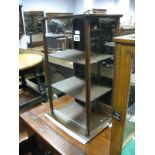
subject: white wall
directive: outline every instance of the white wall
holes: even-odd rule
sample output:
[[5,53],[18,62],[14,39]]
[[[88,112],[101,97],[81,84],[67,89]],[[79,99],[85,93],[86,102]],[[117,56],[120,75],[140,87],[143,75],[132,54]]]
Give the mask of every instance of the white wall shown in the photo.
[[117,5],[116,0],[93,0],[93,8],[106,9],[107,9],[107,13],[110,14],[108,13],[112,14],[117,13]]
[[75,0],[74,5],[74,14],[79,14],[84,12],[85,11],[84,6],[84,0]]
[[52,12],[73,12],[74,8],[74,0],[23,0],[23,11],[37,11]]
[[124,24],[128,24],[128,20],[129,22],[130,18],[134,18],[135,6],[135,0],[75,0],[75,7],[74,12],[75,14],[82,13],[87,10],[89,9],[96,8],[103,9],[107,9],[107,13],[110,14],[121,14],[125,15],[121,18],[121,23]]
[[129,24],[133,25],[135,21],[134,17],[135,15],[134,16],[135,11],[134,13],[135,5],[135,0],[118,0],[117,3],[117,12],[121,13],[122,15],[123,13],[123,17],[121,19],[121,24],[126,25],[131,25]]

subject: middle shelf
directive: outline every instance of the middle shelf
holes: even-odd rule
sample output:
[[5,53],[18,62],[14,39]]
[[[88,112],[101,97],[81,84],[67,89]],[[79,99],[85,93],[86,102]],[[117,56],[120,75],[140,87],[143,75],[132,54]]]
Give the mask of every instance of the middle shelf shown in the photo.
[[[80,64],[84,64],[83,65],[85,64],[85,59],[84,52],[79,50],[73,49],[67,49],[63,51],[58,51],[54,53],[50,53],[49,56],[50,57],[58,58],[61,59],[69,61]],[[112,57],[112,55],[108,54],[95,54],[91,56],[90,59],[90,64],[93,64],[104,60]]]
[[[84,79],[79,78],[75,76],[73,76],[69,78],[53,84],[51,86],[56,89],[66,94],[70,95],[83,102],[86,102],[86,95],[85,91],[86,87],[85,88],[85,83]],[[91,84],[90,93],[91,93],[90,97],[90,101],[93,101],[103,95],[112,90],[113,89],[107,86],[103,86],[92,83]]]

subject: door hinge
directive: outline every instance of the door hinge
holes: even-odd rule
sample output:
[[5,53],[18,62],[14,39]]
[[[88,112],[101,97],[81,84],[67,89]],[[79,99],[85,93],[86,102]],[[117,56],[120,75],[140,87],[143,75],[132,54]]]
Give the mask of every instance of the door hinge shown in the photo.
[[121,120],[121,116],[119,112],[113,109],[112,110],[112,117],[117,120],[120,121]]

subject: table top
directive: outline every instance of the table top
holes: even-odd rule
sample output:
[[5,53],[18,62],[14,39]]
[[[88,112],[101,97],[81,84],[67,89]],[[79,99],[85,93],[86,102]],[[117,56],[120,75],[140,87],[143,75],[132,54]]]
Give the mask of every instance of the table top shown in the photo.
[[[106,128],[93,139],[89,142],[85,144],[83,144],[78,141],[66,133],[61,129],[57,127],[54,123],[50,122],[44,115],[50,112],[50,107],[48,102],[35,108],[29,111],[25,112],[20,115],[20,117],[30,128],[31,129],[44,140],[54,148],[61,154],[72,155],[80,155],[84,154],[91,155],[107,155],[109,154],[110,140],[110,134],[111,130],[110,128]],[[55,108],[59,108],[67,102],[73,99],[72,97],[66,95],[62,97],[54,100],[54,106]]]
[[43,57],[41,55],[37,54],[25,53],[21,53],[23,54],[19,54],[19,70],[23,70],[28,69],[37,65],[43,61]]

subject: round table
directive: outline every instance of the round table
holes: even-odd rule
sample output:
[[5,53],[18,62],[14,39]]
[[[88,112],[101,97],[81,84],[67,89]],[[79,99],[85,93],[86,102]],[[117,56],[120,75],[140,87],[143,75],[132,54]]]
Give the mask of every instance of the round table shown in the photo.
[[26,53],[21,53],[23,54],[19,54],[19,75],[21,79],[21,83],[20,87],[21,89],[19,90],[26,90],[26,88],[32,88],[34,91],[36,88],[35,89],[27,83],[25,78],[26,74],[34,74],[37,84],[39,92],[39,97],[33,99],[25,103],[20,104],[20,109],[25,109],[23,108],[29,107],[39,102],[41,102],[43,101],[45,97],[45,93],[40,79],[41,67],[43,60],[43,56],[39,55],[40,54]]
[[23,53],[25,54],[19,54],[19,70],[21,71],[26,70],[38,65],[39,64],[43,61],[43,57],[41,55],[37,54],[27,53]]

